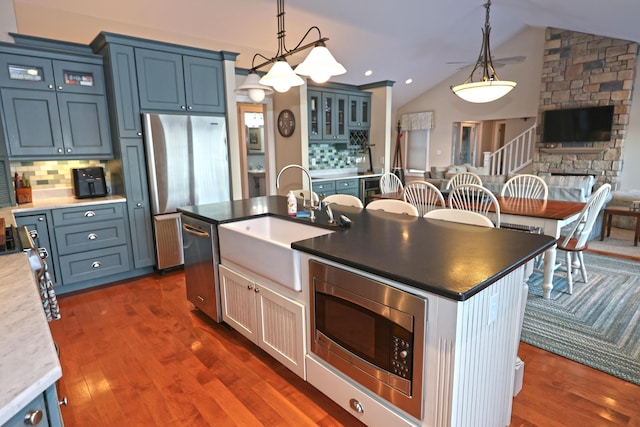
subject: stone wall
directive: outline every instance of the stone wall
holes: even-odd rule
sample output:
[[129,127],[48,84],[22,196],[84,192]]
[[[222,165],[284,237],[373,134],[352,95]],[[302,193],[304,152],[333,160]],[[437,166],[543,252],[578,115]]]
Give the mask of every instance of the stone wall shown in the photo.
[[[544,58],[538,118],[537,141],[533,167],[536,173],[582,173],[596,175],[599,183],[610,182],[615,190],[618,185],[623,165],[623,153],[625,137],[629,119],[629,110],[632,100],[632,93],[638,50],[638,43],[559,29],[548,28],[545,35]],[[568,149],[560,144],[547,148],[541,141],[543,126],[543,112],[547,110],[600,106],[614,105],[614,113],[611,140],[604,142],[585,142],[584,148],[573,147]]]

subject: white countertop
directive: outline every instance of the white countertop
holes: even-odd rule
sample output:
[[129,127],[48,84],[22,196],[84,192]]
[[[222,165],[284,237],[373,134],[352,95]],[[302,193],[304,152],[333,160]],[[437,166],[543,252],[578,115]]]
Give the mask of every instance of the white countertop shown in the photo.
[[77,206],[90,205],[119,202],[126,202],[126,198],[122,196],[114,195],[96,198],[77,199],[71,194],[70,189],[63,189],[59,190],[43,190],[33,192],[33,202],[14,206],[0,208],[0,217],[4,217],[6,224],[15,225],[13,214],[46,209],[60,208]]
[[62,377],[62,371],[34,277],[26,253],[22,252],[0,256],[0,332],[0,376],[1,380],[0,393],[0,425],[2,425],[40,394]]

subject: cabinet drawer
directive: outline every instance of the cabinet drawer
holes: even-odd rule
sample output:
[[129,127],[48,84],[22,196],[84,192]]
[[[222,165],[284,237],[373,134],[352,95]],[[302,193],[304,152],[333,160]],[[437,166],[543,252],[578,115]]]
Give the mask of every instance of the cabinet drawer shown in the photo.
[[101,222],[107,220],[124,218],[124,203],[114,203],[112,204],[99,204],[88,206],[55,209],[52,211],[54,226],[76,224]]
[[99,278],[110,275],[128,271],[130,267],[127,245],[113,247],[61,256],[59,258],[62,280],[64,285]]
[[341,180],[336,180],[336,191],[341,192],[342,192],[346,190],[358,190],[358,179],[345,179]]
[[56,227],[55,232],[59,255],[63,255],[125,244],[127,243],[124,219],[117,219],[93,223]]
[[328,194],[333,194],[335,191],[335,181],[322,181],[324,182],[313,183],[312,185],[313,191],[319,194],[321,193]]
[[27,414],[31,414],[39,410],[42,414],[42,419],[37,425],[41,427],[49,426],[48,418],[47,409],[45,404],[44,395],[41,394],[32,401],[27,405],[8,421],[2,427],[23,427],[26,425],[25,421],[25,417]]

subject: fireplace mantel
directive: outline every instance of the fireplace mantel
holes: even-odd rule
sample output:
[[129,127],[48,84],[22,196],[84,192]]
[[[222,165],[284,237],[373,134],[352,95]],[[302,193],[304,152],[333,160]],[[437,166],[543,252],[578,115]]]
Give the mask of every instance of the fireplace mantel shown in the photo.
[[540,148],[540,151],[545,153],[552,154],[598,154],[602,153],[607,150],[607,148],[583,147],[559,147],[555,148]]

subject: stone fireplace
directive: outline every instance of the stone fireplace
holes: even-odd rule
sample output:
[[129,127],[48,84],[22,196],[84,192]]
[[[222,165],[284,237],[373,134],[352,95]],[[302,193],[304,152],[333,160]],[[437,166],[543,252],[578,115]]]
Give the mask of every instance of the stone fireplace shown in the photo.
[[[638,43],[559,29],[547,28],[545,36],[544,57],[538,118],[537,141],[533,167],[535,173],[591,174],[596,176],[599,183],[609,182],[615,190],[618,186],[623,164],[623,153],[625,138],[629,117],[638,51]],[[557,145],[547,146],[541,142],[544,112],[548,110],[599,106],[614,105],[614,111],[612,132],[610,141],[602,142],[590,142],[586,140],[582,147]]]

